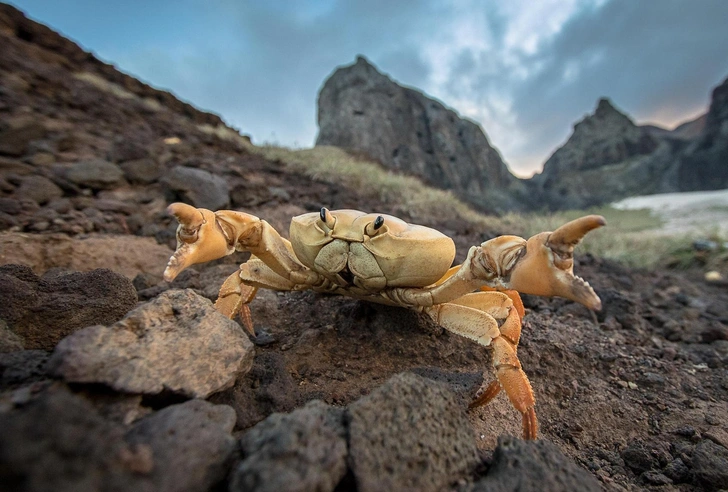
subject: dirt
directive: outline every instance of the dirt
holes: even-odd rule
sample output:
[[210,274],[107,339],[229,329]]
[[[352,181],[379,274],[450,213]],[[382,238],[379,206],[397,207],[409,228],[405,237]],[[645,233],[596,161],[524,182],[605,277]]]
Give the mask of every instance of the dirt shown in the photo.
[[[592,284],[604,303],[603,311],[595,314],[569,301],[523,296],[527,311],[518,355],[535,391],[541,439],[551,442],[610,490],[696,490],[721,488],[721,479],[710,474],[721,466],[720,453],[705,450],[728,448],[728,288],[704,282],[697,273],[669,271],[641,272],[597,257],[579,256],[574,270]],[[0,223],[6,233],[25,234],[39,243],[57,240],[57,234],[78,238],[143,235],[171,248],[175,225],[163,210],[174,197],[157,179],[144,184],[125,179],[109,189],[79,187],[65,182],[62,171],[81,159],[95,158],[116,160],[124,145],[136,146],[160,167],[160,176],[177,164],[204,169],[224,177],[230,185],[231,207],[265,218],[284,235],[291,216],[325,207],[387,212],[412,220],[399,204],[377,202],[344,184],[312,179],[250,153],[244,146],[201,132],[193,118],[176,109],[151,111],[69,75],[77,66],[45,43],[8,29],[0,32],[3,48],[0,52],[0,133],[26,117],[45,129],[33,133],[19,155],[0,156]],[[278,293],[262,290],[250,306],[258,333],[254,368],[230,389],[212,396],[209,402],[230,404],[236,411],[238,436],[273,412],[288,412],[315,398],[342,407],[373,391],[393,375],[409,369],[451,382],[467,401],[482,382],[493,379],[490,351],[447,332],[419,313],[314,293]],[[502,395],[489,405],[469,412],[473,436],[482,452],[485,469],[501,434],[521,435],[520,416]],[[192,288],[212,299],[218,287],[246,256],[240,254],[189,270],[173,286]],[[441,230],[454,238],[461,261],[469,247],[505,231],[482,231],[459,219],[430,222],[427,217],[414,217],[418,222]],[[23,176],[44,176],[62,189],[62,196],[45,200],[23,196]],[[154,271],[134,279],[142,302],[170,288]],[[44,259],[25,259],[37,274],[55,265]],[[166,145],[163,139],[178,136],[182,144]],[[2,388],[9,392],[22,385],[22,379]],[[82,264],[59,260],[62,265]]]

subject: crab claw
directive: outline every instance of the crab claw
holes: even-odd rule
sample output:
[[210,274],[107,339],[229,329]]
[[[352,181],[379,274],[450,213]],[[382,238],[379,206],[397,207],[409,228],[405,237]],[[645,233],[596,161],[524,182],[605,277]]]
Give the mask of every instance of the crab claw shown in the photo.
[[182,203],[172,203],[167,209],[168,213],[174,216],[180,223],[177,230],[177,249],[170,259],[164,272],[164,279],[170,283],[179,273],[192,264],[207,262],[224,256],[232,252],[232,247],[216,222],[216,215],[211,211],[206,209],[198,208]]
[[580,303],[593,310],[601,310],[601,301],[589,284],[581,278],[573,274],[573,249],[589,231],[607,225],[603,216],[591,215],[568,222],[553,232],[546,232],[535,235],[527,241],[525,254],[516,262],[510,274],[510,287],[522,293],[546,296],[560,296]]

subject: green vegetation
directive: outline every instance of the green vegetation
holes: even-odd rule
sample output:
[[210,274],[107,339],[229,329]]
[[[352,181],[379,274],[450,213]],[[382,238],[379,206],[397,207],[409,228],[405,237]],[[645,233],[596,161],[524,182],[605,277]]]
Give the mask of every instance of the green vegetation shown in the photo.
[[578,247],[578,251],[591,253],[597,256],[613,259],[633,267],[654,268],[670,263],[675,250],[690,248],[691,239],[685,236],[669,236],[660,232],[661,220],[646,209],[636,210],[620,210],[607,206],[581,211],[567,211],[548,214],[510,214],[504,218],[513,221],[520,221],[527,236],[542,231],[553,230],[563,223],[588,214],[596,214],[604,216],[608,226],[589,233],[585,241]]
[[332,183],[346,183],[347,187],[355,189],[374,200],[387,204],[396,204],[409,211],[414,219],[429,218],[428,222],[434,222],[440,219],[446,220],[454,215],[487,229],[500,228],[500,219],[477,213],[450,192],[430,187],[424,184],[417,178],[394,173],[385,169],[380,165],[365,158],[353,155],[337,147],[319,146],[308,149],[295,150],[276,146],[254,146],[249,149],[270,160],[283,162],[290,169],[320,181]]

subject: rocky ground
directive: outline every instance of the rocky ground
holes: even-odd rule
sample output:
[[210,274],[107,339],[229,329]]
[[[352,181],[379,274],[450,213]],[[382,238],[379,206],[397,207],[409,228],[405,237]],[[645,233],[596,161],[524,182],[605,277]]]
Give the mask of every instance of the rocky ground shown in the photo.
[[535,390],[542,439],[534,443],[520,441],[520,417],[502,395],[487,407],[466,411],[467,403],[484,379],[492,378],[490,352],[450,334],[414,312],[310,293],[261,292],[251,305],[258,336],[249,340],[238,324],[219,315],[210,304],[223,280],[246,258],[242,253],[188,270],[170,285],[160,278],[172,246],[175,225],[163,210],[174,199],[212,208],[233,207],[264,217],[285,235],[290,216],[326,207],[385,211],[438,228],[455,238],[461,260],[468,247],[503,231],[482,231],[461,220],[431,222],[425,217],[412,217],[396,203],[376,203],[344,185],[313,180],[251,153],[241,140],[223,139],[209,131],[217,120],[127,79],[48,30],[1,6],[0,13],[0,318],[0,483],[9,490],[594,490],[719,490],[728,488],[728,289],[689,273],[636,271],[592,256],[579,257],[575,269],[594,286],[605,307],[596,315],[568,301],[524,296],[527,311],[519,356]]

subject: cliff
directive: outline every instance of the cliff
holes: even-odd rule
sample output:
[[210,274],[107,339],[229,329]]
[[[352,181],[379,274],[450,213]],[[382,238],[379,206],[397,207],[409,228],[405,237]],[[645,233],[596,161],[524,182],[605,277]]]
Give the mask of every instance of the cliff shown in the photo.
[[366,153],[389,168],[422,177],[427,183],[437,187],[451,190],[480,209],[494,211],[517,208],[522,205],[516,197],[523,189],[523,185],[511,174],[497,150],[491,146],[484,132],[476,123],[460,117],[456,112],[418,91],[401,86],[382,73],[364,58],[360,56],[353,65],[338,68],[325,82],[318,96],[318,121],[320,129],[315,145],[332,145]]

